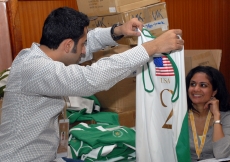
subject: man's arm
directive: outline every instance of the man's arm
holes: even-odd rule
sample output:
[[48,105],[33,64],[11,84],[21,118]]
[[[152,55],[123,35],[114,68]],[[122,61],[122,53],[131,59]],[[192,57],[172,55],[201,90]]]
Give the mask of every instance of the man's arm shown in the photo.
[[92,59],[92,53],[100,50],[106,47],[107,46],[114,46],[118,45],[116,41],[113,39],[112,35],[111,30],[113,30],[113,34],[116,36],[124,35],[124,37],[140,36],[140,34],[137,30],[138,27],[141,31],[143,26],[143,24],[136,18],[134,18],[120,26],[115,27],[114,30],[110,27],[106,28],[96,28],[92,30],[89,31],[87,35],[87,40],[86,53],[85,57],[81,59],[81,63],[88,60]]
[[[181,50],[182,49],[184,44],[184,40],[179,38],[178,36],[182,36],[182,30],[178,29],[173,29],[168,31],[167,31],[152,41],[147,42],[142,44],[142,45],[146,50],[149,55],[150,56],[151,56],[157,53],[167,53],[171,51],[177,50]],[[125,36],[123,37],[134,36],[138,36],[142,35],[138,32],[137,28],[141,31],[143,27],[143,24],[136,18],[134,18],[122,25],[117,27],[114,29],[114,33],[116,36],[123,35]]]

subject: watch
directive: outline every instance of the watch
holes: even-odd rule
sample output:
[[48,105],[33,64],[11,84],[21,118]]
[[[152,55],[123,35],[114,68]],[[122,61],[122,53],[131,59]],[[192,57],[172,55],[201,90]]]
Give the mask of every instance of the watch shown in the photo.
[[221,121],[219,120],[217,120],[213,122],[213,126],[215,124],[221,124],[222,125]]
[[122,25],[123,24],[118,23],[113,25],[112,26],[110,31],[112,39],[115,41],[120,40],[123,36],[124,38],[124,35],[116,36],[115,37],[114,30],[115,28]]

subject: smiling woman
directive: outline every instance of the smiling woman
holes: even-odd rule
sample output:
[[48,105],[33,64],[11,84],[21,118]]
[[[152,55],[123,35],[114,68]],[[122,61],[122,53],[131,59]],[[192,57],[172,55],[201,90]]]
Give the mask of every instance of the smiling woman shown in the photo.
[[190,148],[192,161],[202,160],[212,158],[223,158],[230,157],[230,113],[229,96],[223,75],[216,69],[212,67],[206,66],[198,66],[191,70],[188,74],[186,78],[187,99],[188,103],[189,118],[189,122]]
[[213,90],[212,84],[210,82],[207,75],[204,73],[201,72],[199,73],[194,74],[190,81],[190,85],[188,91],[189,98],[190,98],[194,106],[194,104],[201,105],[202,111],[203,107],[203,103],[205,105],[209,100],[213,98],[215,95],[217,91],[218,90]]

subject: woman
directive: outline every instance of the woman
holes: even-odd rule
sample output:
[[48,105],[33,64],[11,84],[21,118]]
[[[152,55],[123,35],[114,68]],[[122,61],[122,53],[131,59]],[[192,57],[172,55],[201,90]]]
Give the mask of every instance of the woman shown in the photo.
[[192,69],[189,73],[186,78],[186,84],[188,105],[189,117],[190,148],[192,161],[196,161],[205,159],[216,158],[216,159],[230,157],[230,113],[229,96],[223,75],[219,71],[214,68],[206,66],[199,66]]

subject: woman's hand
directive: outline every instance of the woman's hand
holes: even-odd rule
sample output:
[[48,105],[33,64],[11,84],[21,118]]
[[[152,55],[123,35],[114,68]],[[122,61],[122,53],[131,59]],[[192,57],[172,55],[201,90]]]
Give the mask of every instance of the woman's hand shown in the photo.
[[205,109],[209,108],[214,117],[214,122],[216,120],[220,120],[220,116],[219,105],[219,100],[214,97],[210,97],[212,98],[206,103],[204,107]]

